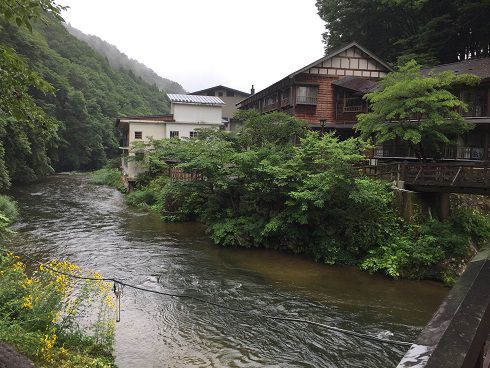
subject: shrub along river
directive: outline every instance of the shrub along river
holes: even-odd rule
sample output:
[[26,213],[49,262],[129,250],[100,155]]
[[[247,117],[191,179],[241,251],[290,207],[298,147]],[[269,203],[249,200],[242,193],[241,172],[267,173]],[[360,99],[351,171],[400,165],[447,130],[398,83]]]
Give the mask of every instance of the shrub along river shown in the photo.
[[[46,261],[52,259],[67,259],[81,266],[101,272],[105,277],[115,277],[146,288],[173,293],[187,293],[231,306],[279,316],[290,316],[307,319],[385,338],[412,341],[449,291],[441,285],[433,282],[393,281],[379,275],[370,275],[349,267],[331,267],[297,256],[270,251],[251,249],[223,249],[211,244],[202,226],[194,223],[176,224],[163,224],[158,216],[127,207],[122,194],[111,188],[89,184],[87,176],[62,174],[45,179],[40,183],[18,188],[12,193],[20,205],[23,221],[15,227],[18,233],[10,246],[14,251]],[[374,342],[313,326],[273,320],[265,320],[253,315],[235,313],[187,299],[176,299],[125,288],[122,297],[121,321],[116,328],[115,356],[118,367],[394,367],[407,348]]]

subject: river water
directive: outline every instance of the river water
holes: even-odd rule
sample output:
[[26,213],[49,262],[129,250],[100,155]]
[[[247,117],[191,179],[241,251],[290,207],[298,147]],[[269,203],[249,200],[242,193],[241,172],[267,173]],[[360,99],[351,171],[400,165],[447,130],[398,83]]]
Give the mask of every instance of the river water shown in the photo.
[[[387,338],[412,341],[449,291],[441,285],[431,282],[391,281],[381,276],[372,276],[349,267],[330,267],[296,256],[271,251],[220,248],[211,244],[200,224],[163,224],[158,216],[130,208],[125,204],[123,195],[112,188],[90,185],[85,175],[60,174],[46,179],[39,183],[18,188],[11,194],[18,200],[23,218],[16,228],[18,232],[11,245],[12,250],[46,261],[52,259],[67,259],[84,267],[101,272],[105,277],[115,277],[140,286],[160,291],[190,294],[235,307],[281,316],[293,316]],[[125,288],[122,300],[122,319],[116,327],[115,358],[119,367],[316,367],[394,367],[404,353],[404,348],[365,340],[309,325],[262,319],[254,315],[234,313],[194,301],[176,299]]]

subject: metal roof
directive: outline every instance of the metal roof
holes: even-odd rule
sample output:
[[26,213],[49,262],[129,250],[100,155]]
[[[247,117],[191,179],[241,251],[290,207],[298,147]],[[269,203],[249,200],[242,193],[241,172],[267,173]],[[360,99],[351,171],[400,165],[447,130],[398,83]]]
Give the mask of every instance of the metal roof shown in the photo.
[[176,103],[190,104],[211,105],[226,105],[219,97],[211,96],[194,95],[176,94],[169,94],[167,95],[171,102]]

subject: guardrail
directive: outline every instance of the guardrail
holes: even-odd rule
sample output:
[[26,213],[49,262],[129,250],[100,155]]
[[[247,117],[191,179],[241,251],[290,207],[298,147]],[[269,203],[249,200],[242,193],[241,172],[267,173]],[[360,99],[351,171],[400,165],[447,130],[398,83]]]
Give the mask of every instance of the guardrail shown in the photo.
[[400,362],[397,368],[489,368],[490,362],[490,244],[474,257],[463,274],[422,332]]

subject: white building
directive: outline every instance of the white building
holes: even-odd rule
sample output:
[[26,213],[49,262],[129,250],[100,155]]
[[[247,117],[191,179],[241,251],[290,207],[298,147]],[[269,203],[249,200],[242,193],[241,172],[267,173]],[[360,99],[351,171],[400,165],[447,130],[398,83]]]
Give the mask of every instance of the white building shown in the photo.
[[123,174],[129,187],[138,175],[146,170],[144,168],[138,160],[138,155],[144,153],[134,146],[136,142],[147,142],[151,139],[178,138],[193,138],[197,137],[198,129],[207,128],[213,128],[218,129],[223,126],[222,119],[222,110],[225,103],[219,97],[194,95],[168,94],[171,104],[171,114],[162,115],[140,116],[129,116],[116,119],[116,125],[122,134],[121,146],[119,147],[122,151],[122,166]]

